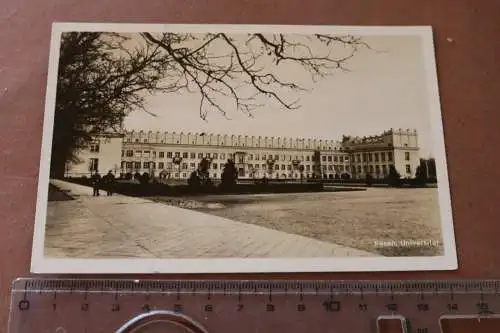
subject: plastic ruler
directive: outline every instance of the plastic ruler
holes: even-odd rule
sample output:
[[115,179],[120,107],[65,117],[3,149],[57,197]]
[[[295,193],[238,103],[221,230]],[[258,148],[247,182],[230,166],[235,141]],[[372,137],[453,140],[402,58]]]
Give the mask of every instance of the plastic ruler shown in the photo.
[[500,332],[497,316],[500,311],[500,281],[357,281],[217,280],[132,280],[83,279],[19,279],[13,282],[9,328],[10,333],[95,333],[103,332],[194,333],[266,333],[283,332],[292,333],[339,332],[356,333],[389,332],[419,333]]

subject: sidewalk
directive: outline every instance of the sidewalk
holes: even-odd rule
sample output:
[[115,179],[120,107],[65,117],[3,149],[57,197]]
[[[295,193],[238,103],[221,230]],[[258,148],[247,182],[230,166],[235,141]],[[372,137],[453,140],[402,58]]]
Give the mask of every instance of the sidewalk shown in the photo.
[[76,200],[49,202],[46,225],[45,248],[45,255],[49,257],[94,258],[198,258],[251,257],[255,258],[286,257],[294,257],[298,258],[317,257],[376,256],[371,253],[296,235],[176,207],[143,199],[117,195],[107,197],[104,190],[99,197],[92,197],[92,188],[58,180],[50,180],[52,184],[73,196]]

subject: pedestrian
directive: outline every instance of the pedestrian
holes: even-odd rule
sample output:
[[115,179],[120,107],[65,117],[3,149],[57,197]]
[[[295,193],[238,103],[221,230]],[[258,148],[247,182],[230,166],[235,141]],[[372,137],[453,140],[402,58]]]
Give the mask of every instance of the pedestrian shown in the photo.
[[106,176],[104,177],[104,181],[106,188],[107,196],[112,196],[115,178],[111,170],[110,170]]
[[100,195],[99,190],[99,186],[101,181],[101,177],[97,171],[95,171],[95,172],[91,177],[91,182],[93,190],[93,196],[98,196]]

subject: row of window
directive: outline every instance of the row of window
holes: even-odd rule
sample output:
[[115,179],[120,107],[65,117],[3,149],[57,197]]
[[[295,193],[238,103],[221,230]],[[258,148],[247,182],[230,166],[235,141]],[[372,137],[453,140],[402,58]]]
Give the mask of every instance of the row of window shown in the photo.
[[[258,147],[277,148],[272,146],[274,144],[262,144],[256,143],[247,145],[246,143],[242,143],[234,142],[226,144],[226,142],[222,141],[218,143],[213,143],[210,141],[206,141],[202,143],[197,143],[194,141],[192,141],[191,145],[198,145],[196,144],[205,145],[211,145],[230,146],[253,147]],[[342,151],[343,149],[342,147],[322,146],[317,147],[317,149],[328,150],[338,150]],[[137,143],[159,143],[154,141],[150,142],[146,139],[135,139],[134,142]],[[280,148],[297,148],[297,144],[292,145],[282,144]],[[129,138],[125,138],[127,143],[131,143],[133,139]],[[165,144],[165,140],[160,140],[160,144]],[[309,149],[309,145],[305,145],[303,149]],[[176,140],[176,144],[181,144],[179,140]],[[182,144],[187,144],[186,142]]]
[[[156,158],[158,154],[158,158],[179,158],[188,159],[186,158],[194,159],[198,158],[199,159],[205,158],[214,160],[221,159],[219,160],[233,159],[235,154],[216,153],[172,152],[166,152],[161,151],[159,152],[146,150],[144,151],[122,150],[122,157],[135,157]],[[245,159],[247,161],[271,160],[278,161],[313,161],[313,155],[294,155],[296,156],[281,154],[283,155],[273,154],[248,154],[246,159],[243,154],[239,154],[238,158],[236,162],[240,163],[244,163]],[[337,162],[343,163],[349,160],[348,156],[328,155],[330,156],[322,156],[322,161]]]
[[[351,166],[351,170],[354,174],[356,172],[359,174],[363,173],[366,174],[370,173],[371,174],[387,174],[390,167],[390,165],[377,165],[373,166],[373,165],[366,166],[366,165],[362,167],[358,165],[357,167],[355,166]],[[412,170],[411,165],[407,164],[406,166],[405,164],[405,170],[407,174],[411,174]],[[322,170],[325,170],[324,166]]]

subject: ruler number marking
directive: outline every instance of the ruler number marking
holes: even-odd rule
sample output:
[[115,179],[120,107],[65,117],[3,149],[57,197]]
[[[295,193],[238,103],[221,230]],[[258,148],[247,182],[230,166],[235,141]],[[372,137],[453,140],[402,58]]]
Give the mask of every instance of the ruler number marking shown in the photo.
[[298,304],[297,305],[297,311],[299,312],[303,312],[307,309],[306,308],[305,304],[301,303],[300,303]]
[[429,304],[425,303],[421,303],[417,304],[417,307],[418,311],[425,312],[429,310]]
[[204,307],[204,311],[207,312],[213,312],[214,308],[215,307],[211,304],[206,304]]
[[394,312],[398,311],[398,304],[396,303],[389,303],[391,304],[387,304],[386,307],[389,311],[393,311]]
[[82,303],[81,307],[81,311],[89,311],[89,304],[87,303]]
[[454,303],[451,303],[447,304],[447,309],[450,311],[454,311],[458,310],[458,304]]
[[275,307],[274,304],[269,304],[271,303],[267,304],[266,305],[266,311],[269,312],[273,312],[275,311]]
[[174,312],[180,313],[183,312],[183,306],[184,305],[180,304],[176,303],[178,304],[174,304]]
[[358,306],[359,310],[364,312],[365,311],[369,310],[368,309],[368,305],[365,303],[360,303]]
[[243,310],[244,306],[244,305],[240,303],[238,304],[237,305],[236,311],[239,312]]
[[28,300],[24,299],[19,302],[18,307],[20,311],[26,311],[30,309],[30,302]]
[[112,312],[116,312],[120,311],[120,305],[118,303],[114,303],[112,306]]
[[326,311],[329,312],[339,312],[341,308],[340,306],[340,302],[337,301],[327,300],[323,302],[323,306]]

